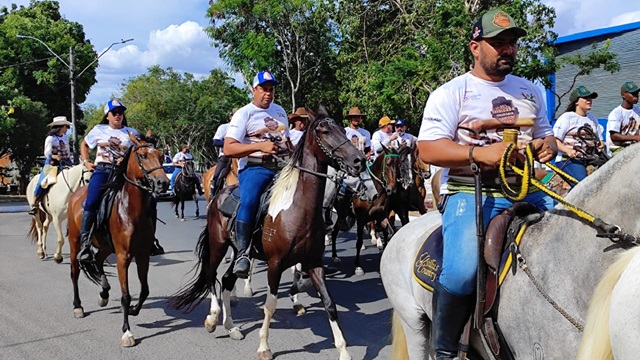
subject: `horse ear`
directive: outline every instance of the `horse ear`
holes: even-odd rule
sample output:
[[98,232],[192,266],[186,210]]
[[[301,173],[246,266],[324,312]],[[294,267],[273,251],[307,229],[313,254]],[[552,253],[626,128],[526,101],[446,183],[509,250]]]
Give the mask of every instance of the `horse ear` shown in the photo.
[[317,116],[320,117],[329,117],[328,111],[327,110],[324,105],[320,104],[318,105]]
[[130,139],[134,144],[136,146],[140,145],[140,143],[136,136],[132,133],[134,132],[128,132],[129,137]]
[[316,117],[316,115],[314,111],[309,108],[310,107],[305,106],[305,110],[307,113],[310,119],[315,119]]
[[385,153],[389,153],[390,151],[388,147],[382,144],[381,145],[383,149],[384,154]]

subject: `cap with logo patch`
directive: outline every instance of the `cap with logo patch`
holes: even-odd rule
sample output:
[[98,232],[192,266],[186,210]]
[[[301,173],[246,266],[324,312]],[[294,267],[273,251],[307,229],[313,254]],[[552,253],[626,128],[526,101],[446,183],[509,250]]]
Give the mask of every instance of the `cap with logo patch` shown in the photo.
[[623,94],[627,92],[631,93],[638,92],[640,89],[633,81],[628,81],[623,84],[621,88],[621,94]]
[[271,73],[266,71],[262,71],[257,74],[254,78],[252,83],[252,87],[254,88],[258,86],[268,82],[272,82],[274,85],[278,85],[279,83]]
[[590,98],[594,99],[598,97],[597,93],[591,91],[584,86],[578,86],[577,88],[572,91],[570,95],[569,100],[571,102],[577,101],[580,98]]
[[471,39],[475,41],[479,41],[486,38],[491,38],[496,36],[506,30],[512,30],[519,37],[527,36],[527,32],[523,29],[517,26],[512,17],[500,9],[495,9],[486,12],[479,18],[473,26]]

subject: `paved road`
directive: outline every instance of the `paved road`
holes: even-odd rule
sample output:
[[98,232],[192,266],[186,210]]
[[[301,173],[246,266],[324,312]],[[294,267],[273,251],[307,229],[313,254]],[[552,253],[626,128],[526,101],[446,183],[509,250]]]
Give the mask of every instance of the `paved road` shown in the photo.
[[[259,264],[253,285],[255,296],[241,299],[239,305],[233,309],[234,318],[247,338],[240,341],[230,339],[221,325],[212,335],[204,329],[203,323],[210,302],[208,298],[189,314],[184,314],[168,307],[166,299],[191,278],[187,274],[195,263],[194,249],[198,236],[205,224],[204,216],[195,220],[193,203],[187,204],[188,218],[184,223],[173,217],[168,203],[159,203],[159,215],[168,225],[160,224],[157,235],[167,254],[152,258],[149,278],[151,293],[138,317],[129,317],[137,346],[125,349],[120,346],[122,318],[119,308],[120,293],[117,278],[111,277],[111,300],[104,309],[97,306],[99,288],[82,275],[80,279],[81,298],[87,317],[75,320],[72,310],[72,286],[69,276],[68,244],[63,247],[64,263],[57,265],[50,256],[43,261],[36,258],[36,247],[26,238],[31,218],[24,212],[0,213],[0,353],[0,359],[193,359],[255,359],[266,291],[266,267]],[[379,277],[379,252],[366,238],[367,247],[361,258],[366,275],[359,277],[352,276],[355,235],[352,231],[338,239],[339,254],[343,261],[340,273],[328,280],[329,289],[338,305],[340,323],[353,359],[390,359],[389,333],[390,329],[390,307]],[[288,272],[283,275],[277,312],[271,324],[270,346],[277,360],[338,359],[326,315],[318,296],[302,294],[301,301],[308,309],[307,315],[296,318],[287,295],[292,276]],[[135,267],[132,263],[130,278],[131,293],[135,302],[139,289]],[[55,251],[55,230],[52,226],[47,240],[49,256]],[[116,274],[115,267],[106,270]]]

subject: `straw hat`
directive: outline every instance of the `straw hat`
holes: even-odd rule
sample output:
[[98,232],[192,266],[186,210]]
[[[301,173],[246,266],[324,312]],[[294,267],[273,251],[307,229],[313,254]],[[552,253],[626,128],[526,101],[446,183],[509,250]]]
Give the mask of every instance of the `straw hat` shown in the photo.
[[345,115],[345,118],[349,119],[350,117],[357,116],[365,117],[367,115],[363,113],[362,114],[358,107],[354,107],[350,108],[348,113],[349,114]]
[[53,118],[52,122],[47,125],[50,127],[51,127],[59,125],[63,125],[72,126],[72,123],[68,121],[66,117],[64,116],[57,116]]
[[303,121],[307,121],[309,117],[304,107],[298,107],[294,113],[288,115],[288,119],[290,124],[295,124],[295,121],[299,119]]

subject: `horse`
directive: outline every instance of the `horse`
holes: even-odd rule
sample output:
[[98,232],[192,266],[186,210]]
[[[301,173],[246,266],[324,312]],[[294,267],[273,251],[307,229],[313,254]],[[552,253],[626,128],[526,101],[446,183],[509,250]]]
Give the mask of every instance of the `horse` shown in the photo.
[[[63,261],[62,253],[62,249],[64,242],[65,233],[62,228],[62,222],[67,219],[67,209],[69,196],[80,187],[86,185],[92,172],[87,171],[83,164],[80,164],[69,168],[65,168],[58,173],[57,178],[57,182],[49,187],[41,203],[37,214],[33,216],[29,233],[30,238],[37,244],[37,251],[36,255],[41,259],[46,259],[46,236],[48,231],[49,225],[53,222],[57,235],[57,247],[53,257],[54,261],[59,264]],[[34,190],[40,177],[36,175],[28,184],[26,192],[29,206],[33,206],[35,202]]]
[[[376,228],[379,224],[382,235],[382,244],[377,247],[382,250],[386,245],[390,236],[393,234],[393,230],[389,223],[388,217],[390,210],[390,197],[396,194],[400,157],[394,148],[387,148],[383,146],[384,150],[382,154],[378,155],[374,162],[368,169],[373,179],[377,191],[379,195],[371,202],[362,200],[355,195],[351,201],[353,211],[353,215],[356,219],[357,233],[356,252],[356,256],[354,264],[356,275],[364,275],[364,271],[360,264],[360,252],[363,245],[363,235],[365,226],[369,221],[376,221]],[[331,232],[332,258],[335,263],[340,262],[336,249],[336,238],[340,230],[339,226],[335,226]],[[345,210],[343,206],[338,206],[338,219],[336,223],[339,223],[348,216],[347,212],[352,210]]]
[[[155,212],[149,204],[156,203],[152,196],[162,194],[170,185],[162,166],[162,151],[155,148],[148,138],[143,137],[140,141],[130,132],[129,136],[134,145],[130,147],[114,171],[114,175],[109,185],[112,189],[106,192],[114,192],[108,211],[108,218],[94,226],[91,237],[93,246],[99,249],[95,255],[95,263],[82,264],[82,270],[92,282],[101,285],[102,289],[100,293],[99,306],[104,307],[108,302],[110,287],[102,265],[109,254],[116,253],[118,277],[122,294],[121,299],[121,308],[124,318],[122,329],[121,346],[126,347],[135,346],[135,339],[130,329],[128,315],[137,316],[149,293],[147,277],[149,266],[149,256],[154,242],[155,224]],[[79,294],[78,281],[81,265],[77,259],[77,254],[80,249],[80,232],[83,209],[83,202],[87,194],[87,187],[82,187],[69,198],[69,241],[71,252],[71,274],[74,296],[73,304],[75,318],[85,317]],[[134,258],[141,287],[139,298],[136,306],[131,306],[131,296],[129,292],[128,268]]]
[[[174,192],[175,194],[172,200],[172,205],[175,209],[175,216],[185,222],[184,215],[184,209],[185,201],[191,199],[195,202],[196,210],[195,214],[196,218],[199,217],[199,208],[196,190],[197,189],[196,182],[199,180],[196,174],[193,160],[185,160],[182,170],[177,176],[175,181]],[[178,208],[180,205],[180,215],[179,217]]]
[[[203,184],[205,195],[206,203],[210,203],[212,199],[216,194],[212,194],[212,188],[213,184],[211,184],[214,176],[218,163],[210,168],[204,173],[203,178]],[[233,185],[238,184],[238,160],[234,158],[235,159],[230,159],[231,165],[231,169],[225,179],[224,187]]]
[[[324,243],[324,224],[321,205],[325,188],[326,174],[328,165],[344,170],[355,177],[365,168],[365,158],[346,137],[344,129],[329,117],[325,108],[321,105],[315,115],[309,109],[310,125],[297,146],[288,164],[281,172],[271,190],[268,212],[263,216],[262,231],[255,232],[252,244],[252,257],[267,260],[268,292],[264,309],[265,316],[260,332],[260,344],[257,351],[259,359],[273,359],[268,343],[269,326],[276,308],[278,290],[282,272],[297,263],[301,263],[301,269],[308,273],[315,288],[319,293],[328,314],[335,345],[339,352],[341,360],[351,359],[338,320],[338,312],[326,286],[323,265]],[[169,303],[174,308],[192,311],[204,298],[207,294],[211,294],[211,307],[205,321],[205,327],[210,333],[215,330],[221,309],[218,302],[216,283],[217,270],[230,246],[236,251],[228,225],[229,219],[218,210],[236,187],[232,186],[223,189],[213,200],[207,214],[207,224],[200,236],[197,246],[198,262],[193,280],[171,297]],[[245,336],[234,325],[231,315],[230,293],[237,279],[230,265],[222,277],[221,286],[224,314],[223,324],[232,339],[240,340]]]
[[416,185],[417,180],[413,177],[420,174],[414,174],[415,164],[414,156],[415,152],[414,147],[404,145],[398,148],[398,153],[400,157],[398,170],[399,170],[397,181],[400,186],[397,188],[397,192],[394,196],[390,198],[390,207],[394,214],[389,217],[390,226],[393,226],[395,232],[395,214],[397,214],[403,226],[409,222],[409,211],[412,210],[418,211],[422,214],[426,213],[426,209],[424,205],[424,195],[421,194]]
[[[501,331],[517,359],[539,359],[548,358],[567,359],[575,356],[582,333],[580,327],[586,317],[588,300],[602,273],[627,247],[624,242],[614,243],[596,236],[598,229],[594,226],[558,204],[554,209],[547,212],[539,222],[528,227],[519,246],[522,257],[520,264],[526,264],[527,277],[521,271],[514,276],[508,276],[500,288],[500,297],[497,309]],[[429,212],[399,230],[383,253],[380,268],[382,280],[393,309],[393,359],[424,359],[433,357],[428,338],[430,327],[432,293],[414,280],[412,268],[422,241],[441,225],[440,213]],[[596,217],[616,223],[623,232],[640,235],[640,223],[636,220],[640,209],[640,202],[636,201],[640,188],[638,183],[628,181],[640,172],[640,144],[621,152],[596,172],[578,184],[568,195],[566,200]],[[483,359],[490,358],[477,331],[473,330],[470,343]],[[555,306],[574,320],[569,322]],[[554,302],[553,306],[546,300],[544,295]]]

